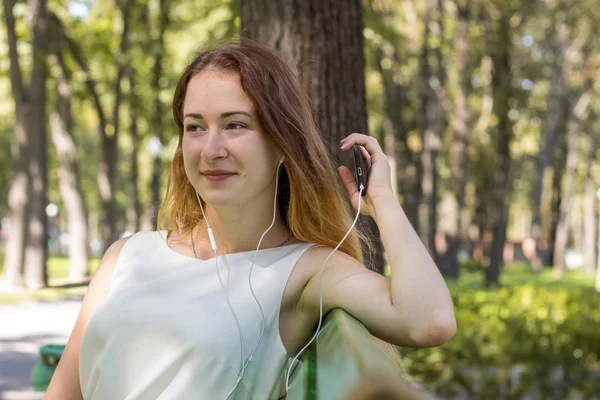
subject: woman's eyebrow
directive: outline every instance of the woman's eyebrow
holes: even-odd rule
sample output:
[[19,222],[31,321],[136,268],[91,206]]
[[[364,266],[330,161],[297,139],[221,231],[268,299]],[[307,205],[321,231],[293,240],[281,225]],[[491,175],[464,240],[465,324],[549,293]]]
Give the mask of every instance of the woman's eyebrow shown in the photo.
[[[244,111],[229,111],[231,112],[226,112],[221,114],[221,118],[225,118],[238,114],[244,115],[252,119],[252,117],[248,112]],[[185,114],[184,118],[190,117],[196,119],[204,119],[202,115],[197,113],[189,113]]]

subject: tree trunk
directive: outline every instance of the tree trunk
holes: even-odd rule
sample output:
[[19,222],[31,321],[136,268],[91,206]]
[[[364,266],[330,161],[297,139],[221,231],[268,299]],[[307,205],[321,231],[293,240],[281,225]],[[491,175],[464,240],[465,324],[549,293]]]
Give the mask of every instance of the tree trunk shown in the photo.
[[128,205],[128,229],[134,233],[140,231],[142,208],[140,200],[138,184],[139,184],[138,159],[140,144],[138,125],[138,118],[137,114],[139,107],[139,100],[136,91],[136,87],[135,72],[132,66],[128,70],[129,92],[130,129],[132,147],[130,157],[130,177],[129,184],[131,192],[130,195],[130,202]]
[[394,129],[390,118],[387,115],[384,119],[383,128],[383,147],[384,153],[388,156],[388,160],[390,165],[390,174],[392,189],[393,192],[396,196],[397,199],[399,195],[399,188],[398,169],[397,164],[399,160],[396,149],[398,146]]
[[595,288],[598,293],[600,293],[600,217],[599,215],[598,222],[598,233],[599,231],[597,247],[598,251],[597,255],[596,276]]
[[[472,161],[472,169],[475,173],[476,180],[474,185],[475,189],[475,203],[472,226],[477,227],[477,234],[469,236],[472,257],[479,260],[483,257],[489,257],[492,225],[489,205],[493,203],[493,178],[489,170],[489,160],[496,160],[495,149],[481,149]],[[491,55],[485,55],[481,58],[480,67],[480,75],[484,88],[482,92],[482,96],[480,113],[474,125],[472,137],[477,137],[484,134],[488,131],[494,110],[493,62]],[[487,36],[491,37],[492,33],[489,24],[485,26]]]
[[17,50],[17,43],[13,10],[14,0],[3,0],[3,11],[9,48],[11,88],[15,104],[15,121],[14,138],[11,148],[13,179],[8,196],[11,226],[6,246],[6,255],[4,267],[4,285],[9,289],[21,288],[24,284],[24,269],[25,249],[28,238],[28,215],[30,194],[28,166],[29,162],[29,146],[28,123],[31,119],[31,111],[29,101],[29,96],[23,82]]
[[562,277],[564,274],[564,257],[568,239],[569,215],[571,211],[573,194],[574,190],[578,151],[577,146],[579,130],[578,122],[573,121],[573,125],[569,131],[568,136],[568,151],[566,159],[566,170],[564,195],[559,206],[559,214],[553,258],[553,272],[556,277]]
[[30,183],[31,191],[29,227],[30,233],[26,248],[25,269],[25,283],[28,289],[36,289],[47,286],[47,279],[46,262],[48,255],[48,224],[46,212],[47,200],[47,150],[46,146],[47,138],[46,126],[47,120],[46,116],[47,36],[46,0],[29,0],[29,12],[31,13],[32,49],[33,60],[30,83],[31,118],[29,122],[30,134],[29,150],[30,152],[29,165]]
[[485,281],[486,287],[499,286],[500,269],[503,263],[503,253],[506,236],[508,209],[508,203],[510,195],[510,171],[511,163],[510,144],[514,135],[512,124],[509,117],[510,105],[510,100],[512,93],[511,46],[511,28],[510,21],[511,15],[506,11],[501,11],[500,17],[495,23],[494,33],[491,45],[491,55],[493,66],[492,84],[494,96],[494,112],[498,121],[495,142],[495,147],[497,158],[497,165],[494,174],[494,196],[493,203],[495,212],[492,228],[492,242],[490,256],[490,264],[486,272],[486,277]]
[[568,151],[566,161],[566,166],[567,172],[565,188],[565,196],[560,205],[559,223],[557,227],[556,244],[554,250],[554,272],[555,276],[560,277],[564,275],[564,256],[568,238],[569,218],[572,213],[577,211],[573,211],[572,199],[575,191],[575,182],[577,170],[577,162],[579,135],[581,128],[582,118],[588,108],[591,98],[590,92],[593,82],[589,78],[585,80],[583,87],[583,93],[569,114],[571,121],[568,140]]
[[431,255],[437,262],[438,258],[435,243],[435,239],[437,228],[437,208],[438,196],[437,191],[439,174],[437,164],[437,158],[439,151],[443,127],[442,118],[441,101],[436,90],[440,87],[442,83],[432,70],[432,65],[436,66],[438,70],[441,68],[437,54],[429,47],[432,35],[430,25],[440,21],[436,17],[438,13],[437,8],[437,0],[428,0],[424,23],[424,30],[422,47],[419,62],[419,93],[420,101],[418,115],[419,113],[420,130],[423,136],[423,148],[421,161],[423,170],[422,182],[424,202],[427,210],[427,226],[422,233]]
[[542,237],[541,215],[542,211],[542,198],[544,178],[547,169],[551,164],[552,158],[556,147],[558,135],[560,135],[560,130],[564,128],[566,119],[565,108],[568,102],[567,73],[564,44],[562,44],[563,38],[553,38],[553,52],[555,61],[547,103],[546,114],[542,131],[542,139],[543,143],[538,162],[537,174],[538,178],[535,183],[535,188],[533,194],[532,207],[534,211],[532,222],[532,237],[536,244],[536,250],[532,262],[532,266],[535,271],[540,271],[543,265],[540,253],[540,244]]
[[[596,258],[597,254],[595,245],[596,241],[596,236],[600,234],[596,229],[596,220],[600,215],[596,215],[595,209],[596,195],[596,187],[592,173],[592,169],[595,161],[595,148],[594,132],[591,128],[591,124],[585,139],[584,149],[587,149],[586,159],[585,184],[583,206],[584,244],[584,270],[587,276],[593,276],[596,263]],[[594,122],[596,114],[590,113],[589,122]],[[600,251],[600,244],[597,249]]]
[[474,239],[473,249],[473,258],[483,261],[483,258],[489,258],[490,256],[493,226],[496,213],[492,211],[496,195],[494,187],[494,167],[490,166],[495,164],[483,160],[495,159],[496,160],[498,156],[494,154],[495,150],[491,150],[483,149],[474,161],[474,170],[480,173],[475,183],[475,199],[474,224],[477,228],[477,235]]
[[569,223],[569,229],[572,234],[573,247],[577,249],[584,249],[584,241],[582,205],[582,195],[573,192],[572,207],[569,213],[569,218],[568,216]]
[[77,151],[73,137],[73,127],[71,105],[71,73],[64,61],[59,45],[53,51],[54,55],[49,58],[51,62],[61,67],[61,74],[56,78],[57,110],[50,115],[50,122],[52,138],[59,160],[59,180],[60,190],[67,213],[69,240],[69,282],[80,282],[89,278],[89,271],[88,267],[89,255],[88,245],[89,239],[88,233],[87,210],[81,184]]
[[416,163],[414,164],[416,168],[416,174],[413,185],[412,190],[412,196],[414,200],[414,206],[415,204],[413,219],[413,227],[420,237],[423,237],[423,233],[424,234],[421,222],[421,207],[423,200],[423,196],[424,194],[422,182],[423,182],[424,172],[423,164],[421,161],[423,157],[422,150],[415,155],[416,159]]
[[[384,93],[384,109],[385,115],[383,125],[384,151],[388,158],[391,169],[391,174],[392,188],[397,197],[402,198],[401,203],[406,213],[407,211],[403,190],[401,189],[403,181],[401,181],[399,173],[401,169],[398,165],[402,160],[397,149],[406,146],[406,136],[407,132],[404,128],[404,122],[401,98],[395,96],[401,92],[396,90],[396,82],[394,82],[394,74],[391,68],[384,68],[382,64],[385,58],[383,50],[379,47],[373,49],[374,66],[378,71],[381,76],[383,83],[382,85]],[[390,114],[389,110],[394,110]]]
[[[414,195],[413,186],[417,183],[417,169],[416,165],[420,160],[408,145],[408,127],[403,112],[408,103],[406,96],[407,89],[402,82],[402,75],[400,71],[401,62],[398,58],[398,54],[394,51],[390,54],[385,54],[381,48],[376,48],[374,52],[375,64],[382,78],[384,94],[385,119],[384,124],[386,153],[392,165],[392,183],[395,184],[396,192],[401,198],[401,204],[412,226],[417,230],[418,224],[418,206]],[[392,60],[392,68],[385,68],[382,64],[386,56]]]
[[553,256],[554,270],[554,275],[561,278],[564,274],[564,255],[568,240],[569,222],[570,215],[573,211],[572,199],[574,194],[577,164],[579,131],[581,130],[581,120],[587,109],[590,103],[590,95],[589,91],[593,84],[589,78],[585,80],[583,93],[570,113],[570,118],[571,122],[568,134],[568,152],[566,158],[566,178],[564,196],[559,207],[559,215],[556,234],[556,239]]
[[[160,95],[162,90],[160,82],[163,77],[163,61],[165,49],[164,42],[164,35],[169,22],[169,9],[167,0],[159,0],[159,16],[157,37],[154,41],[153,47],[154,59],[152,86],[153,92],[155,96],[153,102],[152,125],[152,135],[160,144],[161,150],[164,141],[163,126],[163,106]],[[158,212],[161,202],[161,192],[162,160],[160,150],[153,157],[151,187],[151,216],[152,224],[155,228],[157,221]]]
[[466,177],[468,165],[467,149],[469,142],[468,134],[471,126],[471,115],[467,100],[472,90],[471,83],[473,69],[470,64],[469,41],[470,1],[468,0],[458,10],[458,29],[455,46],[458,52],[456,68],[460,71],[460,81],[456,90],[455,101],[455,117],[452,123],[454,133],[449,152],[450,168],[451,173],[449,193],[451,206],[446,217],[449,223],[445,227],[446,250],[440,265],[442,271],[445,276],[458,278],[459,274],[458,251],[464,244],[467,236],[464,234],[463,219],[465,212]]
[[105,251],[113,242],[118,239],[119,234],[117,226],[117,214],[115,196],[115,183],[118,160],[118,139],[120,128],[120,110],[122,98],[122,92],[121,83],[124,77],[127,66],[126,58],[129,47],[129,39],[130,16],[134,1],[125,1],[123,7],[120,7],[123,26],[119,51],[116,55],[117,73],[114,83],[114,97],[112,123],[107,130],[102,136],[102,158],[98,180],[101,198],[103,214],[101,225],[102,238]]
[[562,185],[566,164],[567,141],[564,132],[564,124],[563,127],[559,132],[558,142],[554,152],[553,168],[552,193],[550,213],[550,223],[548,237],[548,250],[546,256],[545,265],[553,265],[554,261],[554,257],[556,238],[558,227],[560,212],[560,206],[563,194]]
[[439,216],[438,208],[440,187],[439,155],[443,138],[448,126],[448,120],[444,103],[446,96],[445,90],[446,84],[446,72],[445,61],[442,50],[442,46],[444,46],[444,34],[445,30],[444,23],[445,13],[444,0],[436,0],[433,5],[435,10],[436,20],[439,30],[437,37],[438,44],[433,51],[433,58],[435,62],[435,72],[434,79],[431,85],[435,94],[433,102],[435,119],[435,129],[437,140],[435,140],[436,146],[433,146],[432,159],[432,189],[428,207],[429,219],[429,241],[433,244],[434,254],[437,265],[441,268],[439,260],[440,256],[436,247],[436,238],[438,234]]
[[[240,0],[242,31],[245,35],[277,49],[288,64],[298,75],[304,84],[315,108],[317,123],[327,143],[334,149],[338,148],[340,139],[353,132],[368,134],[364,71],[365,65],[363,49],[363,14],[360,0],[341,2],[330,0],[309,0],[301,2],[277,2],[262,0]],[[382,273],[384,264],[383,251],[377,226],[373,220],[361,217],[361,227],[377,243],[375,254],[369,254],[365,251],[365,265]]]
[[118,235],[116,223],[116,206],[114,196],[114,185],[117,157],[117,139],[114,135],[114,125],[107,125],[110,132],[102,137],[102,155],[100,169],[98,176],[98,183],[101,199],[102,210],[101,227],[101,234],[104,251],[115,241],[118,239]]
[[[85,81],[85,85],[91,96],[98,119],[98,128],[102,143],[104,144],[105,138],[109,135],[110,129],[107,120],[100,98],[99,93],[96,89],[96,83],[91,74],[86,60],[78,45],[67,35],[66,31],[58,17],[52,13],[49,13],[49,21],[53,26],[52,30],[57,36],[57,41],[60,40],[61,45],[65,45],[68,49],[77,64],[86,77]],[[101,197],[105,196],[104,192],[110,191],[110,186],[108,185],[107,176],[102,173],[109,168],[101,166],[98,177],[98,181]],[[97,225],[88,223],[88,227]],[[106,211],[103,206],[103,213]]]

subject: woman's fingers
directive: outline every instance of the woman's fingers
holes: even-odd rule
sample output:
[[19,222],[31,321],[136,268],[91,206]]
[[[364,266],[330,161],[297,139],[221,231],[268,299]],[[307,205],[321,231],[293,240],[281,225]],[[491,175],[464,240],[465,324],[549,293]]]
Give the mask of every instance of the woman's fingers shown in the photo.
[[340,177],[351,198],[358,191],[358,187],[353,174],[348,167],[344,166],[339,166],[338,170]]
[[384,153],[377,140],[374,137],[358,133],[352,133],[343,140],[343,150],[345,151],[352,148],[353,144],[357,144],[364,147],[367,151],[368,155],[371,155],[378,152]]

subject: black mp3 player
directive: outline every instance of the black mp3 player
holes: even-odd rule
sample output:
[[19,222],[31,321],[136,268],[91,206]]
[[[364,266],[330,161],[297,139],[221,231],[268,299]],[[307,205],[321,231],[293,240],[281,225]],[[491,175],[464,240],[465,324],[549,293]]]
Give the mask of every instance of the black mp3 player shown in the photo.
[[356,181],[360,191],[361,184],[363,185],[364,189],[361,196],[365,196],[367,192],[367,187],[369,172],[368,166],[366,165],[365,161],[362,156],[360,148],[358,145],[354,145],[352,149],[353,156],[354,162],[354,172]]

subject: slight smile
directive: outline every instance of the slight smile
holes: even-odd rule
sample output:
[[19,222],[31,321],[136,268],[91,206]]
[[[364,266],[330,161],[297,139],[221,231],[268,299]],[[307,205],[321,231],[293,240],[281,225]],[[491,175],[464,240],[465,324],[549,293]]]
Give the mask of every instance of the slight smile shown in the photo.
[[230,174],[203,174],[209,182],[220,182],[232,177],[237,174],[233,173],[228,173]]

